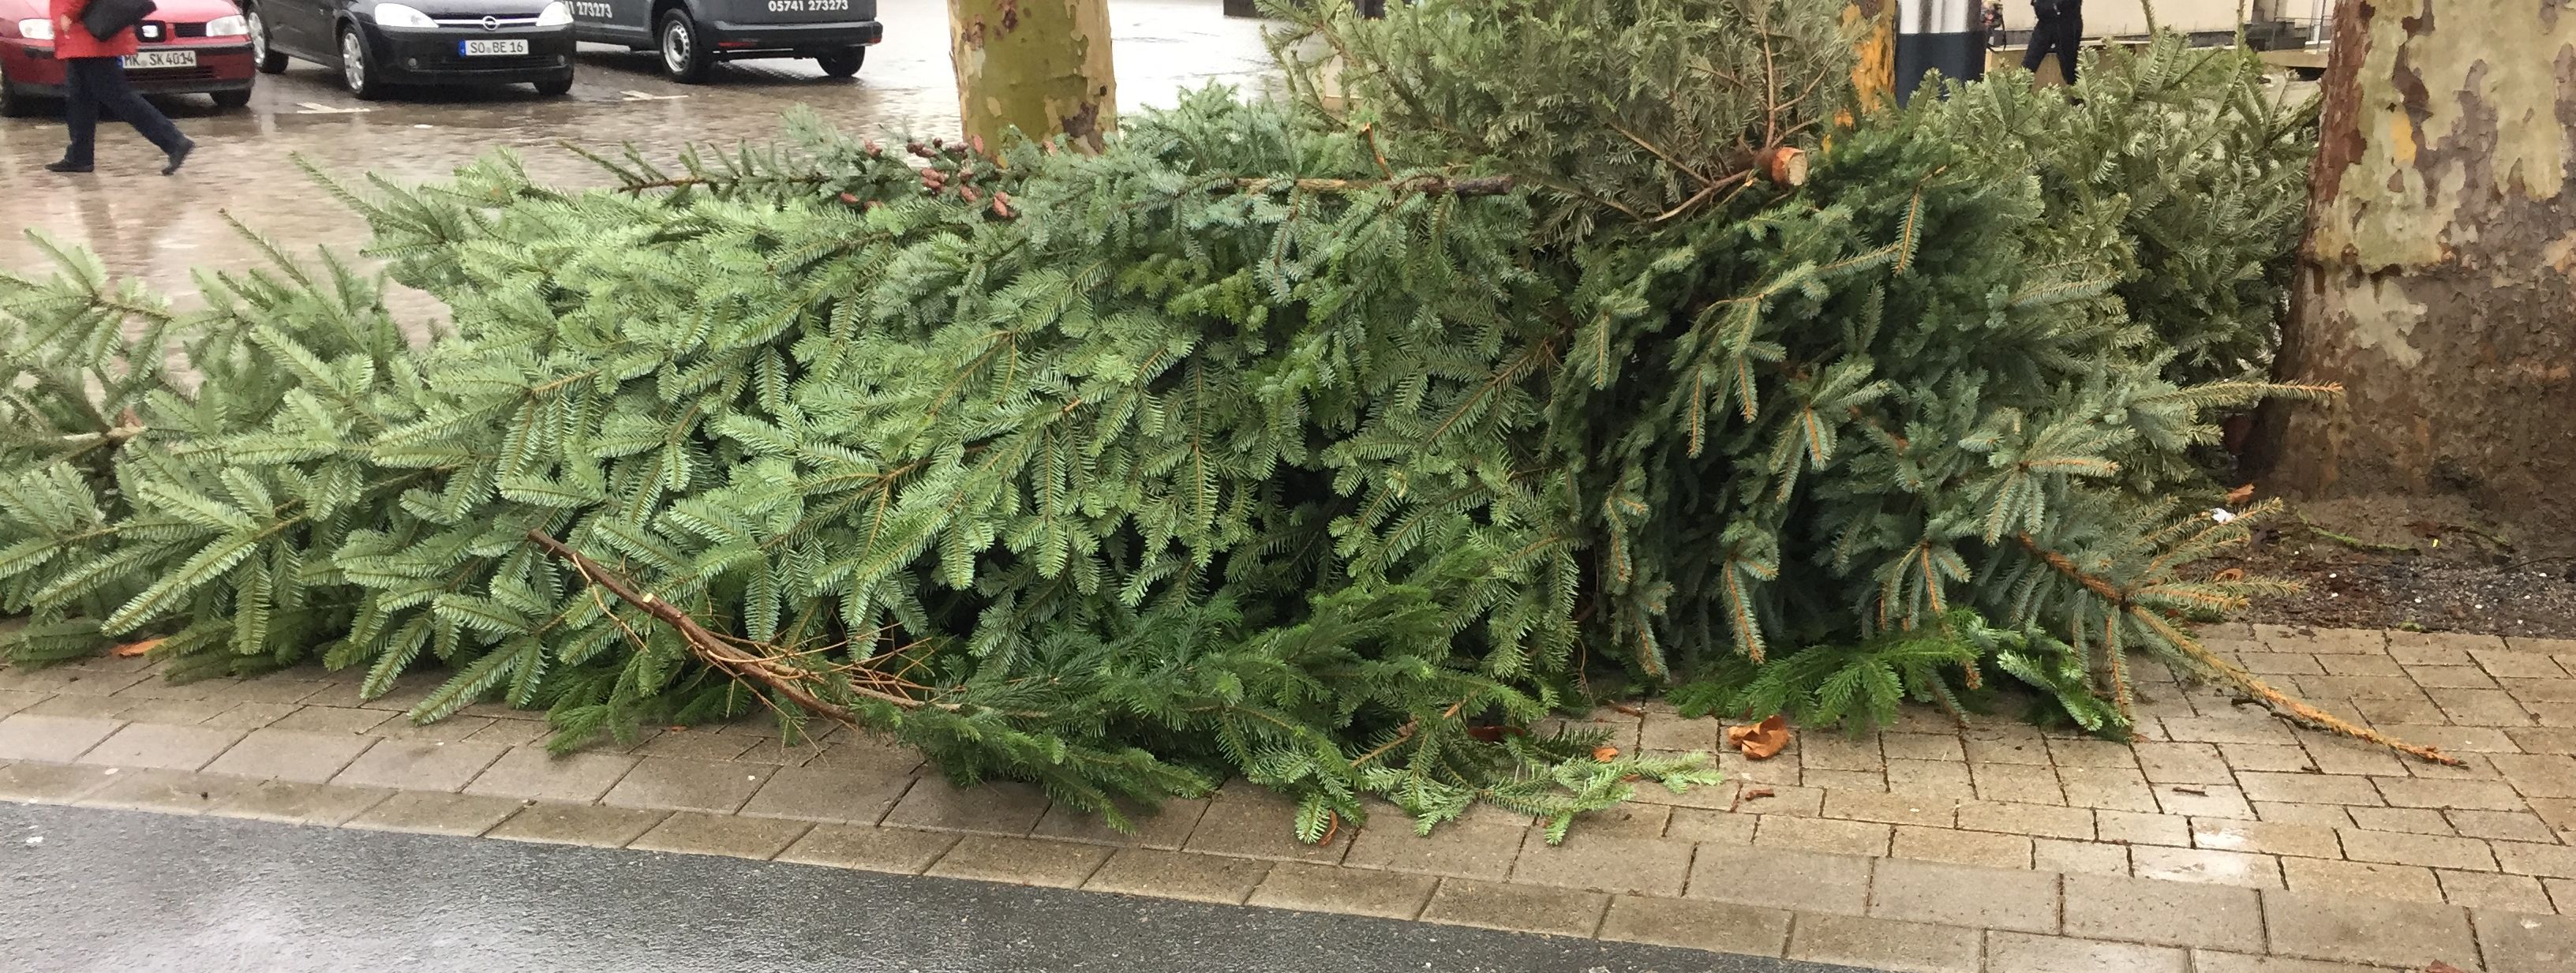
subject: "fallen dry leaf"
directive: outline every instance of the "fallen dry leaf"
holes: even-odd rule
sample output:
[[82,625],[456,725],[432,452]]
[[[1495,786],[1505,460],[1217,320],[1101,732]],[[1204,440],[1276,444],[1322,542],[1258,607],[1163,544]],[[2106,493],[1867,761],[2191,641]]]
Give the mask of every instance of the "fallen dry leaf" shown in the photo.
[[2216,573],[2211,580],[2222,582],[2242,581],[2247,574],[2243,568],[2229,568]]
[[1782,750],[1792,738],[1782,716],[1775,714],[1755,725],[1730,727],[1726,731],[1727,742],[1734,745],[1749,759],[1768,759]]
[[2256,491],[2256,485],[2249,483],[2228,492],[2225,497],[2229,504],[2241,506],[2252,499]]
[[151,638],[117,645],[108,650],[111,656],[123,658],[144,655],[164,640],[160,638]]
[[1605,763],[1613,761],[1620,755],[1620,749],[1614,746],[1603,745],[1605,746],[1596,747],[1592,754],[1594,760]]
[[1772,797],[1776,794],[1771,788],[1750,788],[1748,789],[1739,789],[1730,802],[1726,810],[1730,813],[1736,811],[1745,801]]
[[2464,973],[2460,969],[2445,962],[2436,960],[2425,969],[2424,973]]

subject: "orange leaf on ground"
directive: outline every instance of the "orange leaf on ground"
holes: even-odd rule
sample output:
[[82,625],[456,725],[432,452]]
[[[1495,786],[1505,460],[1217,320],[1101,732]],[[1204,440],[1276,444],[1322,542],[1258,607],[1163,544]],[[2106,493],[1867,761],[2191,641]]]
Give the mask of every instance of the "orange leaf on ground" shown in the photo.
[[1755,725],[1726,728],[1726,739],[1750,759],[1767,759],[1781,751],[1792,738],[1782,716],[1775,714]]
[[2424,973],[2464,973],[2460,969],[2445,962],[2436,960],[2425,969]]
[[2228,492],[2225,496],[2227,501],[2231,505],[2243,505],[2252,499],[2256,491],[2256,485],[2249,483]]
[[160,638],[152,638],[116,645],[109,650],[110,655],[116,657],[132,657],[144,655],[164,640]]
[[2213,575],[2212,580],[2222,582],[2241,581],[2247,576],[2243,568],[2228,568]]
[[1605,745],[1596,748],[1591,755],[1598,762],[1610,762],[1619,756],[1620,752],[1618,747]]

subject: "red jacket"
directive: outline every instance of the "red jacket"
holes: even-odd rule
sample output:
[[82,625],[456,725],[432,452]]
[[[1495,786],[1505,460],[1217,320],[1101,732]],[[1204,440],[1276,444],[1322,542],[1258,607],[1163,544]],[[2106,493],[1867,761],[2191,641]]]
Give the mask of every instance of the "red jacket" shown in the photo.
[[139,52],[139,43],[132,28],[128,28],[110,39],[103,41],[93,38],[80,20],[89,0],[49,0],[49,15],[54,23],[54,51],[57,58],[65,59],[127,56]]

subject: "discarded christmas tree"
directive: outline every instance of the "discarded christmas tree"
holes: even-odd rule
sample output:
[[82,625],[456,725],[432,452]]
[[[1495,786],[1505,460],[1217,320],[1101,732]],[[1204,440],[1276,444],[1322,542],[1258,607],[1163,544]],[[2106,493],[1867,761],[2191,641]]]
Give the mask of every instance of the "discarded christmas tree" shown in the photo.
[[[489,697],[550,710],[565,746],[637,725],[775,711],[881,728],[926,749],[952,777],[1033,779],[1078,808],[1201,791],[1232,774],[1297,795],[1310,841],[1378,794],[1430,826],[1483,799],[1565,823],[1646,783],[1709,780],[1692,760],[1595,755],[1596,738],[1518,733],[1551,710],[1586,703],[1585,674],[1607,664],[1663,680],[1722,663],[1841,652],[1770,696],[1840,696],[1839,716],[1882,717],[1902,694],[1940,700],[1998,670],[2039,687],[2089,729],[2124,729],[2126,649],[2214,665],[2179,623],[2233,605],[2252,585],[2186,578],[2182,565],[2242,529],[2176,515],[2210,411],[2293,390],[2192,379],[2118,290],[2136,249],[2122,208],[2051,209],[2025,153],[1960,138],[1998,105],[1967,96],[1820,137],[1849,66],[1805,47],[1830,34],[1805,3],[1566,0],[1562,15],[1644,26],[1601,41],[1654,48],[1566,76],[1616,104],[1595,116],[1428,69],[1432,47],[1509,48],[1563,23],[1442,17],[1443,3],[1328,29],[1355,63],[1351,115],[1242,104],[1220,89],[1127,120],[1097,156],[1036,144],[875,146],[798,121],[794,148],[690,159],[673,171],[607,159],[622,188],[574,192],[531,184],[504,155],[431,189],[352,192],[396,278],[446,301],[455,325],[424,348],[406,344],[370,281],[333,263],[204,281],[212,308],[181,317],[70,253],[58,278],[0,282],[1,414],[0,607],[33,615],[10,653],[25,662],[93,652],[104,637],[153,630],[181,676],[254,672],[311,661],[366,668],[369,693],[431,665],[452,673],[413,713],[426,721]],[[1602,156],[1619,133],[1541,144],[1683,87],[1626,84],[1618,65],[1734,77],[1667,132],[1698,141]],[[1753,37],[1690,56],[1660,51],[1659,24]],[[2192,107],[2244,81],[2214,74],[2150,90]],[[2183,72],[2195,54],[2164,44],[2138,70]]]

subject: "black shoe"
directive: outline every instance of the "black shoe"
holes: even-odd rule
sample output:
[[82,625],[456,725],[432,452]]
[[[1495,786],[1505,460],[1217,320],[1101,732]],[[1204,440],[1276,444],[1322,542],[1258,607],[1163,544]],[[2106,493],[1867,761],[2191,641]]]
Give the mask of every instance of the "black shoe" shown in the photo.
[[168,162],[161,174],[166,176],[175,175],[181,168],[187,158],[196,146],[193,141],[187,141],[168,155]]
[[66,160],[48,164],[44,168],[52,172],[69,174],[88,173],[93,172],[94,166],[86,164],[75,164]]

